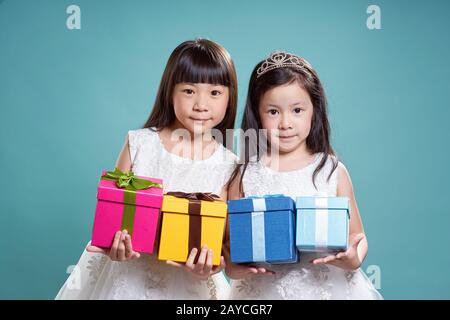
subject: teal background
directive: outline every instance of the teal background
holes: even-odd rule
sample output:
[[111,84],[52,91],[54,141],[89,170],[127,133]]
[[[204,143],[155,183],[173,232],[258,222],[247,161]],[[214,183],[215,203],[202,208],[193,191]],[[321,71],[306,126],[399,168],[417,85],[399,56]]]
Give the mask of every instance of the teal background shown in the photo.
[[[0,299],[53,299],[67,277],[66,268],[76,263],[90,237],[96,200],[96,186],[101,169],[113,167],[128,130],[141,127],[149,114],[165,64],[172,50],[184,40],[205,37],[218,42],[228,49],[236,64],[239,82],[239,107],[242,112],[250,73],[254,65],[273,50],[282,49],[303,56],[316,67],[328,94],[333,146],[350,172],[370,246],[363,269],[376,264],[381,270],[381,292],[386,299],[450,299],[450,257],[448,253],[450,217],[448,204],[450,173],[448,166],[450,81],[449,42],[450,1],[213,1],[199,0],[177,1],[60,0],[46,1],[2,0],[0,4],[0,164],[3,171],[0,196],[2,232],[5,246],[0,257]],[[366,28],[367,8],[371,3],[381,7],[382,30],[370,30]],[[81,7],[81,30],[68,30],[66,9],[72,3]]]

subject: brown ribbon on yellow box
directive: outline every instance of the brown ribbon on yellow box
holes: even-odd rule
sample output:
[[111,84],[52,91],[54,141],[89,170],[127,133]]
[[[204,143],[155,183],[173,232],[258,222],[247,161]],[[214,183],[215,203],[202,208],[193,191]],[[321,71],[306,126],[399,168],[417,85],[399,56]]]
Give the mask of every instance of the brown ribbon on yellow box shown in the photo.
[[188,256],[194,247],[198,249],[197,255],[194,260],[194,263],[197,263],[201,249],[201,232],[202,228],[201,213],[201,201],[215,201],[221,199],[218,195],[211,193],[203,193],[199,192],[195,193],[175,192],[167,192],[166,194],[180,198],[184,198],[189,200],[188,211],[189,215],[189,233]]

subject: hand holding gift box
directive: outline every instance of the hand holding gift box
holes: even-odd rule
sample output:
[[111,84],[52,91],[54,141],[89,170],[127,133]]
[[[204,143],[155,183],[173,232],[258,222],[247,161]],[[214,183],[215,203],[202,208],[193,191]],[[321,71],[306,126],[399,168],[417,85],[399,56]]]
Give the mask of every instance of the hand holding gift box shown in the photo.
[[298,197],[296,202],[297,212],[297,221],[296,244],[298,249],[302,252],[323,252],[344,251],[348,249],[349,220],[349,199],[346,197]]
[[201,248],[206,245],[209,249],[212,249],[212,265],[217,266],[221,264],[221,253],[227,209],[227,204],[216,195],[209,193],[198,193],[168,192],[164,197],[161,211],[162,213],[162,223],[158,257],[161,260],[168,260],[180,262],[186,262],[189,255],[194,247],[198,249],[194,264],[197,262]]
[[230,248],[231,261],[234,263],[247,263],[251,262],[276,264],[277,263],[290,263],[297,262],[298,258],[294,240],[295,230],[294,202],[292,198],[281,195],[267,195],[263,197],[250,197],[237,200],[228,200],[229,218]]
[[98,187],[97,199],[98,199],[96,210],[91,245],[102,248],[111,248],[117,231],[120,230],[126,230],[131,237],[134,251],[145,253],[153,253],[156,238],[163,192],[162,187],[162,180],[144,177],[137,177],[131,172],[125,173],[116,168],[115,171],[103,172]]

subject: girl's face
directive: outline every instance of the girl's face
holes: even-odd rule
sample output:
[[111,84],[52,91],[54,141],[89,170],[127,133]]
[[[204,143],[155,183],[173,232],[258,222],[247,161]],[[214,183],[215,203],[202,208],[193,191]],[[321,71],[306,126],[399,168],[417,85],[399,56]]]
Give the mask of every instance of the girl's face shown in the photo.
[[278,146],[280,153],[289,153],[297,150],[300,148],[306,148],[306,138],[308,137],[311,127],[311,122],[313,114],[313,105],[307,91],[296,81],[289,84],[275,87],[265,92],[260,101],[259,106],[259,113],[263,129],[268,129],[268,139],[271,146]]
[[195,134],[202,134],[209,131],[220,123],[224,119],[228,104],[229,96],[229,88],[225,86],[203,83],[180,83],[175,86],[173,94],[173,100],[174,110],[178,124]]

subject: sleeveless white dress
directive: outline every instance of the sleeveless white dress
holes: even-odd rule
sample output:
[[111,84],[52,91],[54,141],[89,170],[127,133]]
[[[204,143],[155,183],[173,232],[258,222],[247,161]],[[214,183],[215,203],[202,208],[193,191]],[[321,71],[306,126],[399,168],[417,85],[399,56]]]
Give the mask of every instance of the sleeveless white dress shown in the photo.
[[[163,261],[158,260],[156,254],[141,254],[141,258],[123,262],[111,261],[109,257],[101,254],[84,251],[78,263],[75,267],[56,297],[56,299],[226,299],[229,294],[229,284],[223,272],[213,275],[207,280],[199,280],[185,270],[168,265]],[[231,151],[220,145],[210,157],[204,160],[193,160],[177,156],[167,151],[163,145],[157,133],[148,128],[128,131],[128,138],[132,163],[132,171],[137,175],[163,179],[164,192],[172,191],[195,192],[212,192],[219,195],[234,169],[237,158]]]
[[[254,275],[244,279],[231,281],[230,299],[299,299],[336,299],[340,300],[349,299],[382,299],[381,296],[361,269],[347,271],[331,265],[314,265],[308,262],[314,258],[325,256],[327,254],[301,253],[300,262],[295,264],[273,265],[267,268],[275,271],[275,275]],[[243,189],[246,196],[262,196],[268,194],[284,194],[295,199],[298,196],[337,196],[337,169],[333,173],[329,181],[326,180],[332,168],[332,161],[329,157],[325,166],[316,177],[317,191],[312,182],[312,174],[324,155],[319,153],[315,157],[314,161],[302,169],[288,172],[277,172],[267,167],[260,162],[252,161],[247,168],[243,180]]]

